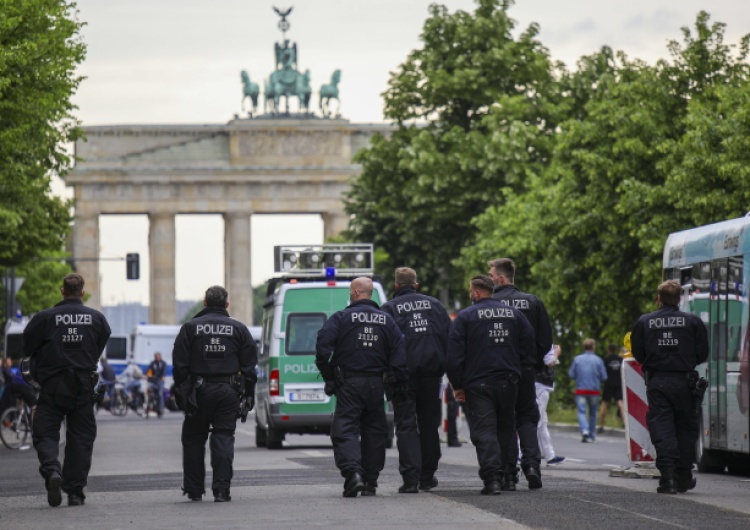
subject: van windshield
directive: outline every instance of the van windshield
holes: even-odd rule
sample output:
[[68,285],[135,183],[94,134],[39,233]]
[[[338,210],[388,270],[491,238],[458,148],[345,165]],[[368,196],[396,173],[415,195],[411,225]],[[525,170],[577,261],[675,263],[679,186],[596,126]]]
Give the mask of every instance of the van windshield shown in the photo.
[[316,341],[318,332],[325,322],[327,317],[325,313],[290,313],[288,317],[286,329],[286,353],[289,355],[314,355],[316,352]]

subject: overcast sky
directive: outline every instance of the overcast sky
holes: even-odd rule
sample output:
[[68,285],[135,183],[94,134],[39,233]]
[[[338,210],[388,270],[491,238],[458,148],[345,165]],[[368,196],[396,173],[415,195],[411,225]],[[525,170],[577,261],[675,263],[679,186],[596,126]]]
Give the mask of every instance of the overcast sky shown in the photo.
[[[248,70],[253,81],[261,85],[274,66],[273,45],[281,36],[272,6],[283,8],[293,6],[287,38],[297,42],[299,69],[311,69],[313,91],[329,81],[333,69],[343,70],[339,87],[344,117],[358,123],[382,121],[382,94],[390,74],[419,43],[419,37],[431,0],[270,0],[78,0],[79,18],[87,24],[82,33],[89,50],[79,72],[86,77],[74,99],[83,125],[211,123],[224,124],[240,111],[240,70]],[[727,23],[726,42],[736,44],[744,33],[750,33],[750,3],[739,0],[631,0],[626,2],[606,0],[518,0],[509,13],[517,22],[517,34],[534,21],[542,27],[539,38],[553,56],[573,69],[578,58],[605,45],[650,62],[668,56],[666,45],[669,39],[681,39],[680,27],[692,25],[699,10],[707,10],[715,21]],[[198,300],[208,284],[223,283],[223,228],[219,216],[179,216],[177,225],[178,239],[177,298]],[[272,272],[271,248],[274,244],[322,243],[322,224],[316,217],[253,217],[253,283],[262,283]],[[118,256],[131,251],[141,252],[141,271],[148,271],[147,222],[145,217],[102,218],[101,257]],[[148,302],[148,281],[125,282],[124,264],[102,262],[102,302],[107,305],[124,301]],[[473,0],[440,1],[452,11],[475,9]]]

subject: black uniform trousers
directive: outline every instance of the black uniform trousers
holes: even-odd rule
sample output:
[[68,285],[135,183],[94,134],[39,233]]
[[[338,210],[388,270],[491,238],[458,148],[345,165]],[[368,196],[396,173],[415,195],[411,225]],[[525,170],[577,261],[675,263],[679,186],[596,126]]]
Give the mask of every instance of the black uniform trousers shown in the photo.
[[405,483],[414,484],[431,481],[437,469],[441,455],[438,431],[442,415],[440,395],[441,376],[410,378],[408,396],[405,401],[393,404],[399,457],[399,470]]
[[532,465],[538,468],[541,462],[541,452],[539,446],[537,430],[540,416],[536,398],[535,375],[535,367],[523,366],[518,386],[518,393],[515,407],[516,425],[521,452],[521,467],[525,472]]
[[[87,479],[91,466],[93,447],[97,432],[91,386],[87,385],[82,388],[65,388],[65,383],[61,383],[53,389],[47,389],[43,386],[33,419],[32,432],[33,443],[40,464],[39,471],[46,482],[54,471],[63,477],[62,488],[66,493],[85,497],[82,490],[87,484]],[[63,419],[67,420],[65,451],[63,466],[59,462],[60,432]],[[80,375],[81,380],[89,377],[87,371]]]
[[483,481],[500,479],[503,474],[514,471],[517,452],[515,434],[515,409],[517,394],[517,385],[509,380],[502,380],[482,384],[466,389],[471,440],[475,447],[480,468],[479,475]]
[[656,450],[656,466],[660,471],[671,470],[683,471],[692,469],[695,456],[695,447],[699,434],[699,421],[694,397],[688,383],[686,374],[678,373],[663,374],[655,373],[648,379],[647,394],[649,409],[646,417],[651,440]]
[[388,436],[388,429],[384,406],[384,388],[382,376],[373,377],[347,377],[343,385],[338,387],[336,394],[337,401],[331,428],[331,438],[333,446],[335,462],[343,477],[347,478],[354,473],[360,473],[366,482],[376,482],[385,462],[385,448]]
[[213,383],[205,382],[203,387],[196,390],[197,410],[190,418],[186,416],[183,425],[181,438],[183,447],[183,490],[190,495],[199,495],[205,492],[204,486],[205,476],[205,444],[211,429],[210,449],[213,474],[212,489],[229,488],[233,474],[233,466],[236,417],[240,399],[239,394],[227,383]]

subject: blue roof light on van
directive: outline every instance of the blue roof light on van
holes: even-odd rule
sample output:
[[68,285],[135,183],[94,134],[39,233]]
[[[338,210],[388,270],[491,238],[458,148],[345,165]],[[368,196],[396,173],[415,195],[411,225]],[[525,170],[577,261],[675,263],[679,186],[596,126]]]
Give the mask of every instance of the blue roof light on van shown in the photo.
[[331,285],[335,285],[336,275],[336,268],[334,267],[326,267],[325,270],[325,276],[329,286]]

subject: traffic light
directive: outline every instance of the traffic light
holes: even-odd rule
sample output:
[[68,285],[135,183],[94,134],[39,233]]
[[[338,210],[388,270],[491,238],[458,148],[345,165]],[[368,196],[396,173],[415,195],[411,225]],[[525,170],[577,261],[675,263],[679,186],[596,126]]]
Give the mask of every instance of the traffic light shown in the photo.
[[126,276],[128,280],[136,280],[140,278],[139,253],[128,253],[126,256]]

